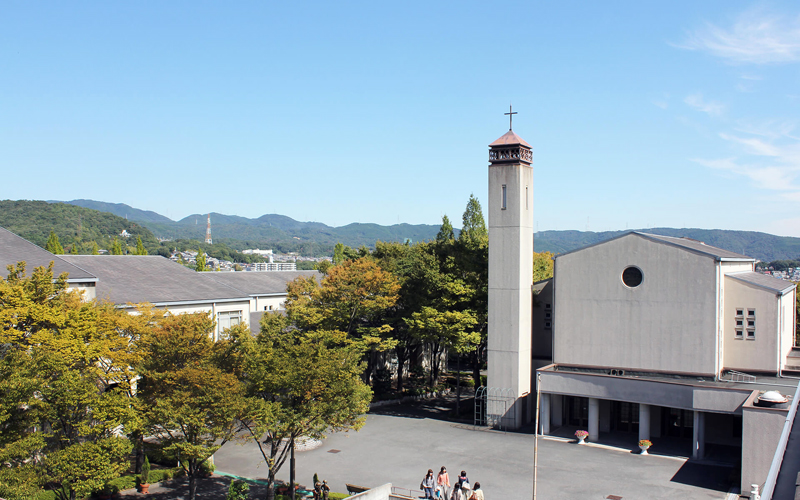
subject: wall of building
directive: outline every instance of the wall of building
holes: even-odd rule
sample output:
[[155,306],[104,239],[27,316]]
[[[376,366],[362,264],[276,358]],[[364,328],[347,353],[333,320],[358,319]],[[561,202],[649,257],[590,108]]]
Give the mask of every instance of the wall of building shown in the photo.
[[[210,314],[214,313],[214,320],[217,321],[217,313],[222,312],[241,311],[242,315],[242,322],[246,324],[250,323],[250,301],[242,301],[215,303],[214,302],[180,305],[172,305],[164,307],[173,314],[189,314],[203,312]],[[219,327],[218,325],[213,338],[216,340],[219,333]]]
[[[554,334],[554,362],[558,364],[610,367],[635,370],[676,372],[713,375],[716,371],[716,264],[714,259],[667,244],[655,242],[634,234],[557,257],[555,261]],[[642,269],[643,283],[631,289],[623,284],[621,274],[629,265]]]
[[95,283],[68,283],[66,288],[70,291],[77,291],[83,293],[83,300],[88,301],[94,300],[96,297],[96,288]]
[[766,409],[753,407],[751,403],[759,393],[755,390],[743,408],[741,491],[745,494],[751,490],[750,485],[755,484],[762,485],[765,481],[783,429],[783,425],[789,410]]
[[283,305],[287,296],[284,294],[277,296],[257,296],[252,298],[251,300],[253,311],[270,311],[284,309]]
[[[487,209],[489,220],[488,345],[487,354],[488,386],[511,389],[515,397],[522,397],[531,392],[531,341],[533,250],[533,168],[522,164],[504,164],[489,166],[489,200]],[[510,411],[513,429],[528,421],[531,413],[529,401],[520,400]],[[502,186],[506,186],[506,207],[502,207]]]
[[645,404],[690,410],[695,410],[725,413],[739,413],[741,406],[751,391],[700,387],[685,384],[668,382],[659,382],[632,378],[572,373],[545,371],[540,372],[541,388],[543,392]]
[[386,500],[390,499],[392,492],[392,483],[386,483],[386,484],[372,488],[370,490],[347,497],[347,500],[353,499],[354,500]]
[[[723,366],[727,369],[746,371],[777,372],[779,355],[778,314],[778,300],[775,293],[737,280],[726,275],[725,284],[723,325]],[[755,309],[755,339],[747,339],[747,309]],[[743,334],[741,338],[736,338],[736,309],[742,309],[744,313],[742,330]],[[785,361],[785,353],[781,357]],[[791,337],[788,341],[791,347]]]

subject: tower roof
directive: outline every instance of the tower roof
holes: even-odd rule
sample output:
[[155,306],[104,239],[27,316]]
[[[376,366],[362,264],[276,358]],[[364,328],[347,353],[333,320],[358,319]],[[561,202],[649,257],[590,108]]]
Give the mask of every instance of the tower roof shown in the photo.
[[490,147],[502,146],[517,145],[521,145],[530,148],[532,147],[530,145],[511,130],[508,131],[508,132],[490,144]]

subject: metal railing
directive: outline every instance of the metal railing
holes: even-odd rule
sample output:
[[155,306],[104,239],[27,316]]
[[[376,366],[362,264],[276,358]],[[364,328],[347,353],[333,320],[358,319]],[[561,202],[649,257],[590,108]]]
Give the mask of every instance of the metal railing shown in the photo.
[[393,497],[394,496],[406,498],[412,498],[417,499],[425,495],[422,491],[393,486],[391,489]]
[[721,380],[733,382],[738,382],[755,383],[757,377],[746,373],[730,370],[721,377]]

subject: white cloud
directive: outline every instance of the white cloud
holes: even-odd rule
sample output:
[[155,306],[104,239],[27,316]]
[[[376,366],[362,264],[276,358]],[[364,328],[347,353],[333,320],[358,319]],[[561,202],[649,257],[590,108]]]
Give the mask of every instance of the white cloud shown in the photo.
[[791,135],[794,125],[786,122],[769,121],[758,124],[743,123],[737,130],[745,136],[720,132],[719,137],[733,144],[745,158],[736,157],[717,159],[692,159],[696,162],[707,167],[727,172],[748,178],[754,186],[761,189],[780,192],[783,199],[790,201],[800,201],[800,139]]
[[712,116],[718,116],[722,114],[725,108],[724,104],[714,101],[706,101],[700,93],[687,96],[684,100],[685,103],[695,108]]
[[667,109],[668,107],[668,103],[665,101],[661,101],[655,100],[657,101],[652,101],[652,104],[662,109]]
[[732,26],[724,27],[709,23],[689,34],[683,43],[673,45],[680,48],[705,52],[723,59],[732,64],[765,64],[788,63],[800,61],[800,16],[789,17],[769,16],[758,10],[743,12]]

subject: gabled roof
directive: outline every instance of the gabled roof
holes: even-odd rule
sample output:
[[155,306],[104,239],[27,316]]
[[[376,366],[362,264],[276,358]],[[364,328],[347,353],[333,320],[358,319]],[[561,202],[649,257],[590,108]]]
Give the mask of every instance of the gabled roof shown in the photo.
[[322,277],[320,271],[310,270],[303,271],[276,271],[244,272],[216,272],[202,273],[205,277],[224,284],[237,290],[249,296],[281,294],[285,294],[288,283],[299,277],[313,277],[320,281]]
[[787,293],[796,287],[794,283],[770,276],[754,272],[740,272],[736,273],[729,273],[724,276],[765,289],[781,295]]
[[159,305],[182,303],[201,303],[240,300],[250,300],[247,295],[222,283],[210,279],[203,273],[198,273],[161,256],[107,255],[64,255],[65,260],[94,274],[99,280],[96,289],[96,298],[108,300],[118,305],[147,302]]
[[726,250],[711,246],[697,240],[686,238],[673,237],[640,232],[635,231],[631,231],[612,238],[569,251],[555,256],[555,259],[596,246],[633,235],[647,239],[654,242],[666,244],[674,246],[699,254],[711,257],[716,260],[729,261],[756,262],[754,258],[749,257]]
[[508,131],[508,132],[490,144],[490,147],[501,146],[518,145],[522,145],[531,148],[531,146],[511,130]]
[[0,227],[0,272],[3,277],[7,276],[7,266],[16,264],[21,261],[26,261],[26,274],[31,275],[35,267],[47,267],[51,262],[55,263],[53,270],[55,277],[65,272],[69,274],[67,283],[85,282],[96,282],[97,278],[90,273],[65,261],[61,258],[4,228]]
[[689,238],[674,237],[651,234],[650,233],[634,232],[638,235],[647,238],[664,242],[685,248],[692,251],[709,255],[722,260],[738,260],[751,262],[755,262],[755,259],[741,254],[708,245],[700,241]]

